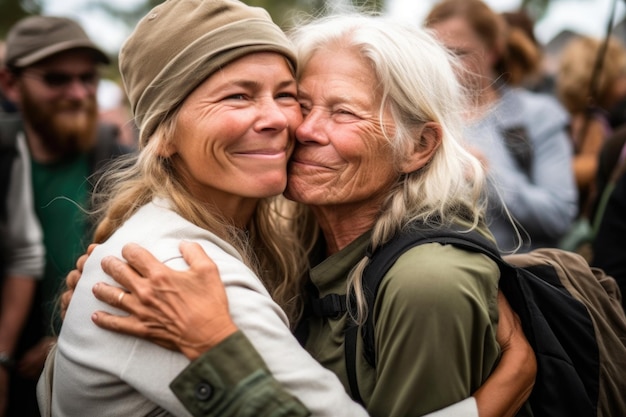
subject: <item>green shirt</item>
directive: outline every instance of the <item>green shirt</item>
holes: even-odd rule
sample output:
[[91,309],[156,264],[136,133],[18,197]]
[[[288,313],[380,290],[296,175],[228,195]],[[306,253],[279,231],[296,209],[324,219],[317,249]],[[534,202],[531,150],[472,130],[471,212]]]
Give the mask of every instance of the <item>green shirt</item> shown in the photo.
[[89,240],[86,210],[88,206],[88,199],[90,187],[87,179],[89,175],[88,157],[83,154],[59,162],[44,164],[31,160],[33,189],[35,210],[42,227],[46,252],[46,262],[44,275],[39,288],[44,318],[44,332],[50,333],[50,321],[53,316],[56,300],[59,295],[66,276],[75,266],[76,259],[84,253]]

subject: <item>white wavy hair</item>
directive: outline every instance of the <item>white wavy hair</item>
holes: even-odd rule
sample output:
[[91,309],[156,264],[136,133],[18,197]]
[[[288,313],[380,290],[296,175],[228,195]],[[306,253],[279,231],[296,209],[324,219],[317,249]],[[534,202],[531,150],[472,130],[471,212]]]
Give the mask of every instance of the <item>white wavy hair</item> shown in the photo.
[[[414,133],[427,122],[434,122],[440,125],[443,133],[441,143],[428,164],[417,171],[406,174],[399,173],[397,182],[390,190],[373,229],[371,244],[373,249],[386,242],[398,231],[414,220],[424,221],[435,227],[444,226],[462,218],[476,226],[484,216],[486,200],[484,194],[484,172],[479,162],[464,146],[462,138],[463,121],[468,105],[467,97],[457,77],[463,67],[434,37],[428,29],[373,15],[348,13],[318,18],[309,23],[299,24],[289,32],[298,52],[299,76],[317,50],[334,48],[357,50],[371,66],[379,82],[377,90],[382,96],[379,118],[385,137],[394,151],[394,165],[400,162],[406,149],[420,149],[422,138]],[[349,287],[354,286],[357,297],[357,322],[362,323],[367,314],[361,291],[361,274],[369,259],[365,257],[354,269],[348,282]],[[383,119],[384,110],[389,110],[395,124],[392,129],[386,128]]]

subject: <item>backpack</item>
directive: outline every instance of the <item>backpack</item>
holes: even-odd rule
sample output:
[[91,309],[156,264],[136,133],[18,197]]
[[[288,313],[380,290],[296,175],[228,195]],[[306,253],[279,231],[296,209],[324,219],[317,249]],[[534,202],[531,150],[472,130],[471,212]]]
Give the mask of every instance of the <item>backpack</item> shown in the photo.
[[[558,249],[537,249],[529,253],[501,257],[494,244],[475,230],[470,232],[452,229],[443,230],[419,228],[402,233],[369,255],[370,261],[363,274],[363,287],[368,308],[372,312],[379,284],[387,271],[402,253],[412,247],[426,243],[450,244],[466,250],[485,254],[497,263],[501,271],[500,287],[515,312],[519,315],[524,332],[535,353],[538,369],[535,384],[529,400],[535,417],[565,417],[626,416],[626,316],[621,306],[619,289],[614,279],[604,274],[602,270],[590,267],[580,255]],[[346,368],[353,398],[361,403],[356,376],[356,341],[359,327],[352,323],[346,330],[345,350]],[[311,311],[320,316],[333,316],[346,312],[345,298],[332,293],[321,299],[311,299]],[[369,314],[361,329],[365,358],[371,366],[376,367],[373,314]]]

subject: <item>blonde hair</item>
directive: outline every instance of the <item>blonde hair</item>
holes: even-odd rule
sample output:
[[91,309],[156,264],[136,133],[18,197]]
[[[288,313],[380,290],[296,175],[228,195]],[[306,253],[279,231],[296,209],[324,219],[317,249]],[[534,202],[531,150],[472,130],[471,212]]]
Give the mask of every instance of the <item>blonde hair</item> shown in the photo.
[[217,210],[196,198],[185,185],[179,156],[166,157],[160,156],[159,150],[165,148],[176,136],[176,121],[180,106],[162,120],[148,140],[141,144],[138,154],[115,161],[97,184],[93,197],[98,223],[94,238],[94,242],[103,242],[141,207],[156,197],[168,198],[173,204],[174,211],[186,220],[215,234],[236,248],[248,266],[258,274],[274,300],[283,308],[292,323],[296,322],[302,311],[300,276],[307,268],[305,254],[299,249],[298,241],[285,220],[289,213],[285,208],[288,204],[282,196],[261,199],[253,217],[247,227],[247,233],[234,226],[230,220],[222,217]]
[[[475,228],[483,217],[486,203],[483,193],[484,175],[481,165],[464,147],[461,140],[466,98],[455,74],[463,67],[424,29],[373,15],[357,14],[345,14],[325,17],[297,27],[289,33],[297,48],[300,72],[319,49],[338,47],[357,50],[374,71],[378,80],[377,91],[381,92],[381,106],[379,110],[379,123],[395,157],[392,162],[397,168],[407,149],[418,149],[422,147],[421,136],[415,134],[428,122],[440,124],[443,135],[440,145],[427,165],[416,171],[406,174],[398,173],[397,182],[390,190],[374,225],[370,244],[373,250],[386,242],[410,223],[417,220],[433,225],[444,227],[463,217]],[[356,295],[356,323],[362,323],[367,315],[361,283],[362,272],[370,259],[364,257],[353,270],[348,280],[348,293],[353,288]],[[299,236],[306,240],[304,246],[310,246],[311,232],[316,228],[308,210],[300,208]],[[393,129],[389,129],[382,117],[386,109],[390,110],[394,123]]]
[[556,80],[557,95],[565,107],[572,113],[584,112],[592,106],[599,106],[607,110],[612,104],[610,100],[615,81],[626,74],[626,51],[620,41],[614,37],[609,37],[601,69],[598,75],[596,93],[596,97],[591,97],[591,79],[601,46],[603,41],[587,36],[579,36],[568,42],[560,57]]

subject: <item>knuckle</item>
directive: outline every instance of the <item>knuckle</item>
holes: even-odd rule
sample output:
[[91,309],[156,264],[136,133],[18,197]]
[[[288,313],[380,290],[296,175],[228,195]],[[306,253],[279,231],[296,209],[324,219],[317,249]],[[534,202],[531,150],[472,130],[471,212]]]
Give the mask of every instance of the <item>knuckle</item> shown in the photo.
[[155,283],[161,283],[166,282],[170,279],[170,274],[165,270],[161,268],[157,269],[155,269],[151,271],[150,272],[150,276]]
[[68,306],[72,296],[72,293],[68,291],[66,292],[64,292],[61,296],[61,305],[64,310]]
[[135,288],[135,295],[142,303],[147,304],[149,305],[153,296],[153,292],[151,287],[143,286]]
[[70,288],[75,288],[80,278],[81,274],[77,270],[73,270],[67,275],[66,280],[66,285]]
[[205,261],[198,265],[198,272],[202,274],[211,275],[217,275],[218,273],[218,269],[216,265],[213,262],[209,261]]

